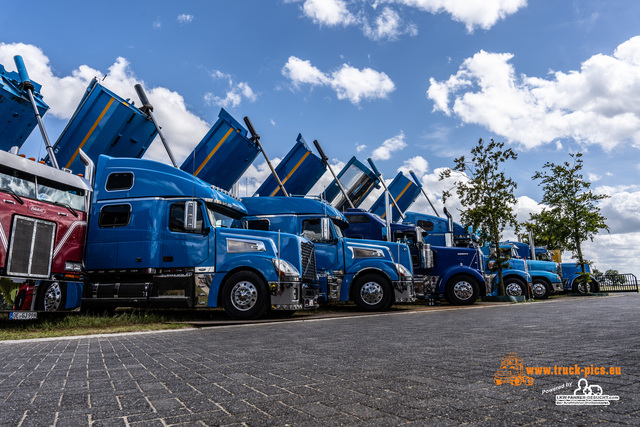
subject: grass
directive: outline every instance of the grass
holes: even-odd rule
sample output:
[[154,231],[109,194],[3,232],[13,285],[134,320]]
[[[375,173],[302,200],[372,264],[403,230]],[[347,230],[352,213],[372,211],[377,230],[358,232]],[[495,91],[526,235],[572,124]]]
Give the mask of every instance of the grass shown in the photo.
[[[191,322],[214,321],[230,320],[222,309],[200,309],[196,310],[174,309],[152,309],[144,310],[122,308],[110,313],[96,314],[83,314],[79,312],[63,313],[39,313],[39,319],[26,321],[8,320],[8,313],[0,313],[0,341],[85,335],[107,334],[112,333],[161,330],[187,328],[192,327]],[[334,303],[329,306],[323,306],[316,310],[296,312],[292,319],[303,319],[308,316],[319,314],[336,313],[359,313],[358,307],[351,303]],[[424,301],[419,301],[414,303],[394,304],[390,311],[413,310],[428,307],[428,303]],[[439,302],[438,306],[449,306],[449,303]],[[268,314],[269,317],[277,317],[277,313]]]

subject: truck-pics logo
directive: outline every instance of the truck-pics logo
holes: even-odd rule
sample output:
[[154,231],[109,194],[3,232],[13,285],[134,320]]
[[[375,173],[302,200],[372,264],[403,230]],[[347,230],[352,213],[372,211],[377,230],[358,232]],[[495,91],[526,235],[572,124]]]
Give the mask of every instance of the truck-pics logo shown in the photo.
[[518,357],[516,353],[510,353],[501,359],[501,363],[494,377],[495,384],[500,385],[506,383],[516,386],[520,386],[521,384],[532,385],[535,378],[525,375],[522,358]]
[[611,400],[619,401],[619,396],[615,395],[604,395],[602,387],[598,385],[589,385],[589,384],[586,378],[581,378],[578,383],[578,388],[574,390],[572,395],[556,395],[556,405],[610,405]]

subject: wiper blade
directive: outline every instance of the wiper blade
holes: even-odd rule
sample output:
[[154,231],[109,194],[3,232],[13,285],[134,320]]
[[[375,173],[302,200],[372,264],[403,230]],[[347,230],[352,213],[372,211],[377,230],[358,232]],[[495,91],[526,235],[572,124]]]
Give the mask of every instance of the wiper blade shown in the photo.
[[62,206],[67,208],[76,218],[79,216],[77,212],[68,204],[63,202],[52,202],[56,205]]
[[17,195],[14,191],[8,188],[2,188],[1,191],[4,191],[10,194],[22,205],[24,204],[24,202],[21,197]]

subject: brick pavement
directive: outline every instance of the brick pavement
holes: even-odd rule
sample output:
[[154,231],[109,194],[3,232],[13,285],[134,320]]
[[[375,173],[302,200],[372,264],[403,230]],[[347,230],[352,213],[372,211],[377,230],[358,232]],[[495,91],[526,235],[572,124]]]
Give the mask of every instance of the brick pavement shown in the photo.
[[[640,351],[640,321],[636,315],[640,294],[597,298],[566,298],[554,301],[460,310],[440,310],[323,320],[210,328],[142,334],[0,343],[0,425],[110,426],[221,425],[461,425],[543,425],[640,424],[640,371],[636,365]],[[602,387],[604,393],[621,397],[609,406],[555,406],[555,393],[541,393],[566,382],[577,384],[580,376],[536,376],[533,386],[494,385],[493,378],[503,355],[516,351],[528,366],[621,366],[621,376],[590,376],[589,381]]]

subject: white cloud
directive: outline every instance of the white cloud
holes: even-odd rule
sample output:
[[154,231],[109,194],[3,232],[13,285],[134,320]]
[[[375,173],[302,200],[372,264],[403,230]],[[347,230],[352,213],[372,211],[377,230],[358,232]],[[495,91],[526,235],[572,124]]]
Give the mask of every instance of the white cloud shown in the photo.
[[392,152],[398,151],[404,149],[407,145],[405,138],[404,132],[401,131],[400,134],[386,140],[377,148],[373,152],[371,156],[372,160],[387,160],[391,158]]
[[[154,109],[154,114],[178,162],[181,162],[208,131],[209,125],[187,109],[185,101],[181,95],[164,87],[147,87],[144,82],[136,77],[125,58],[119,57],[114,64],[109,67],[104,80],[105,73],[82,64],[68,76],[59,77],[54,74],[48,57],[37,47],[20,43],[10,44],[0,43],[0,63],[8,69],[13,62],[13,56],[18,54],[23,56],[30,78],[42,85],[43,100],[51,107],[47,115],[64,120],[70,119],[92,78],[98,76],[101,84],[124,99],[138,100],[134,87],[136,83],[142,84]],[[170,162],[161,142],[156,138],[144,157],[165,162]]]
[[227,109],[239,106],[244,98],[250,102],[256,102],[257,96],[246,82],[235,83],[231,75],[224,73],[219,70],[215,70],[209,73],[213,79],[225,79],[228,83],[228,87],[224,97],[218,96],[211,92],[204,93],[204,101],[209,105],[217,105]]
[[355,17],[348,11],[346,2],[342,0],[306,0],[303,5],[302,8],[305,15],[313,20],[313,22],[322,25],[334,26],[339,25],[346,26],[355,22]]
[[358,144],[357,146],[356,144],[356,150],[358,154],[367,148],[367,145],[363,144]]
[[162,25],[162,23],[160,19],[159,18],[155,20],[154,20],[152,24],[153,29],[161,29]]
[[[488,30],[499,21],[516,12],[527,5],[526,0],[502,0],[480,1],[457,0],[305,0],[301,7],[303,15],[312,20],[315,24],[333,27],[340,26],[359,26],[364,35],[374,40],[388,39],[392,40],[406,34],[413,36],[417,34],[417,26],[412,23],[405,23],[398,10],[407,9],[409,14],[415,9],[432,14],[449,13],[453,20],[464,24],[468,32],[472,32],[477,28]],[[285,3],[296,3],[299,1],[285,0]],[[378,12],[380,4],[387,4]]]
[[192,22],[194,18],[193,15],[187,14],[179,14],[177,18],[178,23],[183,24],[187,24]]
[[363,99],[383,99],[395,90],[395,84],[385,73],[366,68],[361,70],[345,64],[339,69],[329,75],[324,73],[314,66],[308,60],[304,60],[291,56],[282,69],[282,74],[289,79],[296,88],[303,84],[314,86],[330,86],[336,93],[338,99],[347,99],[356,106]]
[[431,77],[427,97],[434,102],[434,111],[441,111],[447,115],[455,115],[463,122],[481,125],[513,142],[519,143],[528,149],[551,143],[562,138],[571,138],[583,144],[598,144],[608,151],[619,145],[630,142],[634,146],[640,148],[640,64],[640,35],[621,44],[611,56],[598,54],[585,61],[579,71],[555,72],[550,80],[517,75],[510,61],[514,55],[507,53],[490,53],[482,51],[465,60],[456,74],[443,81],[437,81]]
[[527,5],[527,0],[502,0],[480,1],[458,0],[380,0],[384,2],[394,3],[416,8],[425,12],[436,14],[445,12],[450,14],[454,21],[464,23],[468,32],[473,32],[475,28],[489,29],[499,21],[516,12]]
[[402,172],[408,175],[410,170],[414,172],[416,176],[420,177],[428,172],[428,161],[421,156],[416,156],[404,161],[403,165],[397,169],[398,172]]

